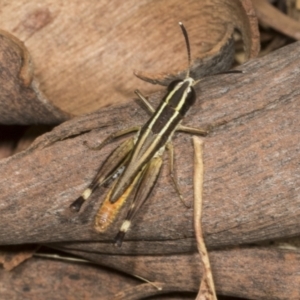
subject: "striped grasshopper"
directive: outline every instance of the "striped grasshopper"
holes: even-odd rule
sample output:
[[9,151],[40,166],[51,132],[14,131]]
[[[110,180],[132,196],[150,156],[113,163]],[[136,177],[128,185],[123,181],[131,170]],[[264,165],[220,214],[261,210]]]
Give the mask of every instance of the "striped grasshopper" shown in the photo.
[[114,220],[118,212],[132,192],[136,190],[132,203],[128,210],[127,215],[118,233],[115,238],[116,245],[121,246],[125,235],[129,228],[132,220],[139,209],[146,201],[155,185],[161,169],[163,160],[162,157],[166,148],[169,152],[170,158],[170,174],[178,195],[182,198],[177,181],[174,175],[173,160],[173,152],[172,137],[174,132],[178,131],[202,135],[208,134],[205,130],[183,126],[181,122],[185,115],[196,100],[196,95],[193,86],[198,82],[189,76],[191,63],[190,46],[187,32],[182,23],[179,23],[181,29],[184,37],[187,49],[189,66],[185,80],[178,79],[169,84],[167,93],[166,93],[156,111],[142,94],[137,89],[135,92],[139,98],[145,105],[152,115],[148,121],[141,127],[134,127],[114,133],[105,139],[100,145],[92,149],[100,149],[108,143],[119,137],[132,132],[137,132],[136,136],[127,140],[112,152],[102,165],[92,182],[82,195],[73,202],[70,207],[72,211],[78,212],[83,204],[92,194],[97,188],[104,185],[113,180],[113,185],[100,208],[95,219],[95,229],[99,232],[104,232],[107,228]]

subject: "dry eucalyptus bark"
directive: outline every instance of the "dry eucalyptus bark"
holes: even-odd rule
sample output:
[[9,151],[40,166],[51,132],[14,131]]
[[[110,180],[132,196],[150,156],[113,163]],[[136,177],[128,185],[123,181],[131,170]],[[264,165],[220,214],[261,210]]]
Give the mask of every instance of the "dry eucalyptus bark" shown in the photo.
[[0,64],[1,68],[0,81],[1,88],[0,91],[0,124],[18,124],[22,125],[35,124],[58,124],[70,118],[70,116],[54,106],[48,101],[39,89],[37,81],[33,77],[30,54],[22,42],[12,35],[0,29]]
[[[203,228],[208,247],[218,247],[292,236],[299,234],[297,222],[299,215],[299,196],[297,192],[299,184],[299,117],[298,64],[299,48],[296,43],[267,57],[251,61],[243,66],[244,74],[233,74],[204,79],[197,89],[198,99],[184,124],[199,127],[210,127],[210,134],[205,138],[204,161],[205,167]],[[0,162],[0,172],[6,176],[0,181],[1,199],[0,240],[2,244],[67,242],[76,241],[103,241],[96,245],[100,252],[113,253],[148,253],[184,252],[195,249],[192,221],[192,210],[187,210],[178,199],[168,175],[168,166],[164,167],[154,192],[136,218],[122,249],[117,249],[110,244],[126,212],[123,210],[117,220],[105,234],[96,234],[92,227],[93,219],[107,189],[103,188],[97,191],[79,214],[71,214],[69,206],[91,181],[100,165],[117,143],[112,143],[100,151],[91,151],[82,143],[97,144],[112,131],[123,128],[119,118],[126,120],[126,127],[143,123],[148,114],[135,103],[124,106],[110,108],[66,122],[41,138],[28,150]],[[190,136],[180,134],[175,138],[177,171],[183,194],[187,202],[192,203],[192,151]],[[156,105],[162,93],[156,93],[149,100]],[[64,138],[69,134],[74,135],[62,141],[52,142]],[[76,136],[79,130],[83,132],[92,131]]]
[[[266,0],[260,1],[262,0],[252,0],[256,11],[257,16],[262,23],[284,34],[285,35],[298,40],[300,39],[300,25],[298,21],[293,19],[293,16],[289,16],[277,9],[270,3]],[[296,15],[299,10],[293,7]],[[289,5],[288,3],[285,4]]]
[[[298,252],[289,250],[258,248],[234,248],[225,250],[213,251],[209,252],[217,293],[220,295],[226,295],[250,299],[263,300],[298,300],[300,295],[299,288],[300,279],[299,272],[299,266],[300,256]],[[72,251],[73,254],[88,258],[104,266],[109,266],[132,275],[137,275],[155,283],[159,287],[159,283],[163,284],[163,288],[160,292],[154,287],[149,291],[138,291],[138,285],[136,288],[136,297],[128,298],[126,294],[120,299],[140,299],[149,295],[154,294],[158,295],[166,292],[170,292],[171,287],[175,291],[189,291],[198,292],[201,271],[198,262],[199,258],[197,253],[190,254],[153,256],[149,255],[139,256],[104,255],[93,253],[85,253],[76,251]]]
[[[64,299],[72,297],[76,299],[110,299],[127,300],[142,299],[153,295],[153,299],[162,299],[162,295],[172,292],[176,292],[177,298],[173,295],[170,299],[192,299],[190,293],[187,298],[179,292],[197,292],[202,271],[198,267],[198,258],[196,253],[178,255],[148,256],[133,256],[105,255],[73,251],[73,253],[85,257],[110,268],[93,266],[88,264],[71,261],[59,261],[36,258],[27,261],[10,272],[5,271],[0,269],[0,295],[5,299],[18,299],[26,297],[30,299],[46,299],[53,299],[53,291],[56,290],[55,299]],[[258,300],[298,300],[300,296],[299,292],[300,276],[300,258],[299,253],[292,250],[257,248],[235,248],[210,252],[211,263],[218,294]],[[146,283],[142,280],[124,274],[129,273],[140,276],[152,282],[152,284]],[[112,271],[112,267],[123,272]]]
[[[124,210],[109,231],[101,235],[95,233],[92,228],[93,218],[108,189],[100,189],[79,215],[71,215],[69,206],[90,182],[98,167],[116,144],[109,145],[99,153],[89,150],[82,143],[97,144],[112,131],[123,128],[123,121],[129,126],[143,123],[148,116],[136,103],[110,108],[67,122],[41,138],[28,150],[1,162],[0,172],[6,176],[0,183],[0,244],[45,243],[132,274],[144,275],[148,279],[161,282],[166,290],[196,291],[199,285],[200,275],[193,253],[196,249],[192,221],[192,211],[183,207],[173,188],[165,165],[156,189],[135,220],[122,249],[114,248],[111,242],[124,216]],[[245,73],[204,79],[197,89],[198,95],[197,103],[187,119],[185,125],[211,128],[210,134],[205,140],[206,147],[204,161],[206,170],[204,192],[204,232],[208,247],[212,248],[244,244],[298,235],[299,201],[299,119],[299,58],[298,45],[293,45],[260,60],[255,60],[243,66]],[[217,275],[216,285],[219,293],[261,299],[299,299],[298,256],[292,251],[259,249],[231,250],[212,252],[212,263]],[[176,161],[180,181],[186,201],[192,202],[192,149],[189,137],[180,134],[176,140]],[[58,89],[64,84],[69,88],[66,99],[72,99],[72,85],[62,81]],[[162,92],[151,95],[150,101],[156,104],[161,98]],[[181,267],[178,272],[174,272],[174,265]],[[89,102],[95,96],[87,93]],[[97,74],[98,86],[103,85]],[[54,82],[63,77],[58,75]],[[129,256],[118,256],[113,254],[123,254]],[[182,37],[177,42],[182,44]]]
[[[235,27],[241,31],[248,57],[255,57],[259,49],[258,32],[255,14],[250,0],[191,0],[183,2],[178,0],[154,1],[144,1],[130,0],[123,2],[89,0],[84,2],[77,0],[61,5],[60,1],[50,0],[39,3],[33,0],[16,0],[2,7],[0,13],[0,28],[9,32],[23,42],[31,55],[34,66],[34,78],[39,84],[38,89],[46,99],[61,109],[70,113],[79,114],[95,111],[101,107],[126,101],[138,86],[146,95],[160,90],[160,87],[143,82],[133,76],[133,71],[148,72],[156,78],[174,77],[188,68],[184,40],[178,25],[179,20],[184,23],[189,33],[194,64],[192,75],[198,76],[227,69],[233,57],[232,44],[232,35]],[[19,71],[19,60],[14,66]],[[15,90],[20,86],[16,81]],[[41,96],[38,91],[36,97]],[[228,59],[224,59],[225,53]]]
[[34,258],[22,264],[10,272],[0,269],[0,295],[2,299],[29,299],[36,300],[41,299],[50,300],[54,299],[58,300],[71,299],[88,299],[92,300],[101,299],[112,299],[116,293],[134,286],[139,283],[138,279],[126,277],[118,272],[107,268],[101,268],[89,263],[72,262],[50,259]]

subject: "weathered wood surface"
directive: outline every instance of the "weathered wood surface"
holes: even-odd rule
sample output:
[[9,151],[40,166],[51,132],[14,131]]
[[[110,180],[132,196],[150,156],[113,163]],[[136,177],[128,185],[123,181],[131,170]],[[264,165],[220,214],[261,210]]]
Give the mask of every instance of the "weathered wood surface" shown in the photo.
[[[163,290],[159,291],[153,285],[145,283],[123,273],[114,272],[110,269],[71,262],[66,262],[34,258],[22,264],[12,271],[8,272],[0,269],[0,295],[2,299],[64,299],[68,298],[77,299],[108,299],[129,300],[142,299],[147,296],[156,295],[153,299],[195,299],[195,295],[188,294],[186,297],[178,292],[196,292],[200,281],[201,271],[199,267],[197,254],[150,256],[127,256],[90,254],[79,253],[101,264],[143,277],[153,282]],[[300,280],[300,254],[291,250],[248,248],[249,249],[237,248],[210,252],[210,258],[217,291],[219,295],[227,295],[256,300],[298,300],[300,296],[299,288]],[[174,291],[176,295],[165,298],[161,295]]]
[[[213,248],[300,235],[298,223],[300,209],[299,182],[300,178],[299,159],[299,117],[300,97],[299,84],[299,44],[295,43],[264,58],[253,60],[243,66],[244,74],[232,74],[206,78],[196,88],[198,95],[197,102],[183,124],[194,126],[211,127],[210,133],[205,139],[204,159],[205,169],[203,227],[208,248]],[[2,177],[0,184],[0,244],[69,242],[80,241],[99,242],[97,246],[98,252],[113,253],[177,253],[195,250],[195,244],[193,239],[192,210],[184,207],[177,197],[168,174],[168,168],[165,164],[155,190],[137,216],[122,248],[117,249],[110,243],[121,223],[125,212],[124,209],[118,219],[105,234],[97,234],[92,227],[93,218],[107,190],[101,188],[79,214],[70,214],[69,206],[90,182],[101,163],[117,143],[109,145],[99,152],[86,149],[83,140],[94,146],[111,132],[129,126],[143,123],[148,116],[135,102],[124,106],[109,108],[66,122],[49,133],[39,138],[31,149],[1,161],[0,170]],[[192,203],[192,149],[190,136],[179,134],[175,140],[178,175],[183,194],[187,202]],[[156,104],[162,93],[152,95],[150,101]],[[69,135],[73,137],[57,142],[53,140],[65,138]],[[79,131],[88,133],[75,136]]]
[[[294,300],[299,299],[300,295],[299,286],[300,280],[300,276],[298,272],[300,255],[297,252],[288,250],[250,248],[248,249],[237,248],[228,250],[212,251],[209,254],[217,293],[221,295],[227,295],[250,299],[265,300]],[[166,289],[168,285],[175,290],[174,285],[178,290],[185,291],[192,291],[197,292],[199,287],[201,271],[199,265],[199,258],[197,254],[189,254],[162,256],[125,256],[114,255],[110,256],[87,253],[87,254],[80,253],[81,256],[91,258],[102,265],[107,266],[146,278],[151,281],[160,282],[164,283]],[[145,295],[145,291],[140,295]],[[154,287],[151,291],[155,292]],[[123,299],[129,299],[125,297]]]
[[[0,6],[0,29],[7,31],[22,41],[29,52],[34,66],[34,86],[26,89],[19,85],[18,75],[23,58],[10,53],[15,59],[13,67],[15,71],[13,80],[7,76],[0,76],[0,84],[11,87],[6,92],[0,91],[0,122],[7,124],[18,123],[14,114],[10,120],[8,112],[16,109],[20,116],[20,124],[51,123],[45,115],[37,116],[37,108],[50,109],[44,104],[49,101],[64,111],[78,115],[94,111],[104,106],[125,102],[131,96],[131,92],[138,86],[148,93],[158,91],[161,87],[141,82],[132,75],[134,70],[145,71],[155,74],[174,76],[187,69],[186,52],[183,37],[177,24],[181,20],[185,25],[189,33],[192,49],[192,56],[198,73],[205,74],[229,68],[231,59],[227,60],[220,56],[224,48],[228,50],[228,43],[232,38],[234,28],[238,28],[242,35],[248,57],[256,56],[259,48],[259,37],[256,17],[250,0],[190,0],[183,2],[179,0],[154,1],[148,0],[139,1],[135,0],[120,1],[98,0],[63,2],[56,0],[46,0],[41,3],[34,0],[14,0]],[[227,51],[227,56],[233,58],[233,51]],[[5,65],[0,54],[0,65]],[[13,103],[9,95],[16,96]],[[41,102],[33,101],[34,95]],[[9,106],[10,110],[2,109]]]
[[279,32],[296,40],[300,40],[300,26],[297,15],[298,15],[298,8],[295,2],[291,1],[288,1],[286,11],[281,10],[272,5],[269,1],[263,0],[264,1],[258,0],[252,0],[253,4],[255,8],[256,14],[261,23],[266,25],[269,27],[274,29]]
[[16,300],[23,299],[39,299],[50,300],[54,299],[58,300],[67,299],[112,299],[114,295],[119,291],[133,286],[139,283],[139,280],[128,276],[126,277],[118,272],[105,268],[98,267],[87,263],[78,263],[49,259],[34,258],[22,264],[10,272],[0,269],[0,299],[12,299]]
[[38,83],[33,78],[31,65],[30,55],[22,42],[12,35],[0,29],[0,64],[1,68],[0,81],[0,124],[19,124],[23,125],[32,124],[50,124],[52,125],[61,123],[69,119],[70,115],[62,111],[47,100],[44,94],[39,90]]

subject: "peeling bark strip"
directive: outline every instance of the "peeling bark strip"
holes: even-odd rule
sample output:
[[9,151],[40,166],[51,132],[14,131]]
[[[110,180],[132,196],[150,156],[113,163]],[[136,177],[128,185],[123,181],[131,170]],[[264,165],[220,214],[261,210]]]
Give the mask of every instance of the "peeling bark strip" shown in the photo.
[[[244,74],[213,77],[204,79],[196,91],[199,95],[194,107],[184,125],[196,127],[212,126],[212,131],[204,142],[209,151],[205,151],[204,162],[207,170],[204,185],[204,196],[203,226],[207,247],[218,247],[299,235],[300,197],[298,190],[300,183],[299,157],[300,99],[299,83],[300,79],[300,47],[297,43],[281,49],[263,58],[253,60],[243,66]],[[112,233],[117,231],[124,216],[124,210],[120,215],[119,221],[113,224],[109,232],[97,234],[92,229],[93,216],[104,199],[105,189],[99,191],[79,216],[73,217],[68,214],[69,206],[89,183],[104,159],[117,145],[109,145],[101,151],[90,151],[82,144],[85,140],[90,145],[97,144],[112,132],[123,128],[119,118],[127,122],[125,127],[143,123],[148,114],[138,110],[136,102],[125,106],[107,108],[101,111],[66,122],[38,139],[31,149],[0,162],[0,191],[0,244],[68,242],[66,241],[110,241],[113,237]],[[190,251],[195,248],[192,218],[192,210],[186,210],[178,200],[168,176],[168,169],[164,167],[156,189],[137,217],[136,222],[127,238],[135,242],[124,243],[121,251],[105,243],[98,243],[98,251],[113,253],[135,253],[151,251],[158,253]],[[179,134],[175,141],[178,176],[186,202],[192,203],[192,153],[191,140]],[[155,107],[162,94],[155,94],[149,100]],[[98,128],[76,137],[76,131],[82,132]],[[59,141],[71,134],[72,138]]]

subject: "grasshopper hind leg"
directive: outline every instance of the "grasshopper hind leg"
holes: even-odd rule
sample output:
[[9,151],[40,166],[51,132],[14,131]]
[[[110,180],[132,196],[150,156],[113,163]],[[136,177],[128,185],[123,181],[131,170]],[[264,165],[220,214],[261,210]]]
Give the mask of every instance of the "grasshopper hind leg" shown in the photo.
[[88,198],[90,196],[86,197],[83,195],[90,194],[92,193],[92,189],[90,188],[89,188],[85,190],[82,195],[75,200],[70,206],[70,210],[73,212],[79,212],[81,208],[84,203]]
[[[99,172],[101,172],[102,167],[89,187],[83,192],[81,196],[76,199],[70,206],[70,209],[74,212],[79,212],[82,206],[86,200],[87,200],[97,187],[108,182],[105,179],[105,183],[98,182],[99,180]],[[89,149],[94,150],[100,150],[106,145],[116,139],[128,134],[139,131],[141,127],[140,126],[136,126],[134,127],[128,128],[124,130],[117,131],[110,135],[96,147],[92,147],[90,146],[85,142],[85,144]],[[139,98],[142,102],[143,102],[147,109],[151,114],[155,112],[154,108],[152,106],[148,101],[144,95],[138,90],[134,91]],[[95,180],[96,178],[97,182],[96,184]]]
[[176,191],[182,203],[188,208],[190,208],[190,206],[184,201],[180,188],[177,177],[175,173],[174,164],[174,148],[172,143],[170,141],[165,148],[168,150],[169,158],[169,173],[174,185]]
[[84,190],[84,191],[70,206],[71,211],[75,212],[79,212],[82,206],[85,202],[92,194],[97,188],[107,183],[110,179],[114,179],[118,173],[127,163],[134,145],[134,138],[130,138],[125,141],[112,152],[112,153],[105,161],[99,169],[96,175],[91,183],[88,188]]
[[142,172],[141,177],[138,183],[137,190],[135,196],[129,209],[126,217],[121,226],[119,231],[114,240],[116,246],[121,247],[124,238],[126,233],[131,226],[131,222],[134,217],[140,208],[145,202],[149,196],[156,182],[160,172],[163,160],[161,156],[158,156],[151,159],[149,163],[147,164]]

